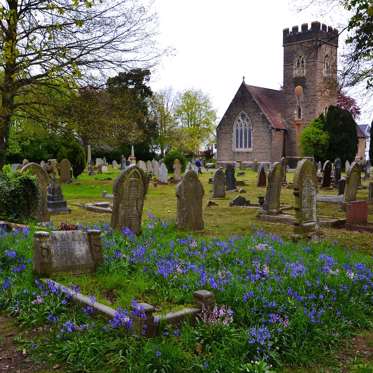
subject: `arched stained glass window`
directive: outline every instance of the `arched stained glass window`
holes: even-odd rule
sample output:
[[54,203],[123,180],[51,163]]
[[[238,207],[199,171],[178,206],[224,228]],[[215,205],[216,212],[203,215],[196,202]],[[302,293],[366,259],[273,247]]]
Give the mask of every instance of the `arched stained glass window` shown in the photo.
[[241,112],[236,119],[233,128],[233,144],[234,150],[248,150],[252,149],[252,127],[251,122],[247,114],[243,112]]

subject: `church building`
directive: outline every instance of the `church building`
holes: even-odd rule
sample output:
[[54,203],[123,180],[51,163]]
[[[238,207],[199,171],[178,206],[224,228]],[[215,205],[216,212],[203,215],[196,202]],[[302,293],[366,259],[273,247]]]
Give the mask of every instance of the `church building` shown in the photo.
[[337,97],[337,64],[338,30],[317,22],[312,22],[311,26],[304,23],[299,31],[298,26],[283,30],[284,63],[283,68],[283,88],[279,90],[258,87],[247,84],[243,81],[219,124],[217,128],[217,160],[220,165],[236,162],[249,165],[254,162],[267,163],[278,161],[285,155],[290,162],[301,156],[300,143],[300,136],[303,128],[311,121],[322,113],[331,105],[336,105]]

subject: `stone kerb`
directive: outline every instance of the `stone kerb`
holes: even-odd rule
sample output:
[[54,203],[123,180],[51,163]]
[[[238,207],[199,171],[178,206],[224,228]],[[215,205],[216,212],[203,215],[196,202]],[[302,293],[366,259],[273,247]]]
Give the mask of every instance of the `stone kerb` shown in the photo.
[[111,221],[111,225],[113,229],[120,230],[124,228],[129,228],[134,234],[141,234],[141,227],[143,208],[145,196],[148,188],[148,180],[145,174],[141,169],[134,165],[132,165],[125,170],[118,176],[113,185],[113,207]]
[[47,194],[48,186],[50,181],[47,173],[39,164],[35,163],[29,163],[21,168],[21,173],[29,172],[36,177],[37,186],[39,191],[38,202],[36,211],[34,216],[37,220],[41,222],[45,222],[49,221],[48,201]]
[[298,162],[294,179],[294,191],[293,191],[295,202],[294,206],[295,212],[295,225],[294,232],[296,235],[307,236],[314,234],[318,228],[317,215],[317,185],[318,185],[315,166],[313,162],[307,159],[304,159]]

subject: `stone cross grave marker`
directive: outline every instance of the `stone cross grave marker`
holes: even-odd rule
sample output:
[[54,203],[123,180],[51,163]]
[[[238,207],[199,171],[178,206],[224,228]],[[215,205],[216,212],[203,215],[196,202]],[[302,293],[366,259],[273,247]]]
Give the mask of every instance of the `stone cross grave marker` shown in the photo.
[[203,230],[204,226],[202,206],[202,203],[204,192],[203,186],[199,180],[198,176],[193,170],[188,170],[182,180],[177,186],[176,190],[177,202],[177,216],[176,220],[177,228],[183,230],[199,231]]
[[69,160],[67,159],[62,159],[58,166],[60,177],[60,182],[63,183],[71,183],[72,180],[71,175],[71,164]]
[[344,202],[346,203],[357,200],[356,199],[357,191],[361,181],[361,167],[359,163],[357,162],[353,162],[350,167],[348,172],[347,172],[345,188],[344,193]]
[[232,164],[228,164],[226,167],[225,171],[226,183],[226,190],[228,191],[235,190],[236,188],[235,168]]
[[159,170],[159,182],[163,184],[167,184],[168,182],[168,170],[166,166],[163,162],[161,162]]
[[85,232],[77,230],[75,231],[69,231],[35,232],[34,237],[33,266],[34,272],[42,276],[50,276],[55,273],[64,272],[71,272],[75,274],[81,274],[95,271],[97,266],[103,262],[103,258],[100,234],[100,230],[89,230]]
[[317,216],[317,182],[316,169],[314,163],[308,159],[304,159],[298,162],[294,179],[294,190],[293,192],[295,200],[295,233],[304,236],[312,235],[318,229]]
[[37,208],[34,216],[37,220],[41,222],[45,222],[49,221],[48,201],[47,194],[48,187],[49,183],[49,177],[46,171],[39,165],[35,163],[29,163],[22,167],[21,171],[22,173],[29,172],[36,177],[36,181],[39,193],[38,200]]
[[331,185],[331,179],[332,167],[332,163],[328,160],[326,161],[325,162],[323,168],[323,173],[321,185],[323,187],[330,187]]
[[275,162],[268,175],[268,182],[266,192],[265,200],[263,206],[263,210],[265,214],[271,215],[275,215],[280,213],[280,199],[281,187],[283,180],[283,171],[281,163]]
[[222,167],[221,167],[216,170],[216,171],[214,175],[213,182],[213,198],[224,198],[225,196],[225,176],[224,171]]
[[143,208],[145,196],[147,192],[148,182],[147,177],[141,169],[134,165],[129,167],[118,176],[113,185],[113,207],[111,221],[111,225],[113,229],[120,230],[124,228],[129,228],[134,234],[141,234],[141,227]]
[[174,179],[177,183],[178,182],[181,180],[182,176],[182,165],[179,159],[175,159],[173,165],[174,175]]
[[265,187],[267,182],[267,179],[266,172],[265,168],[263,164],[262,163],[259,167],[257,178],[257,187]]

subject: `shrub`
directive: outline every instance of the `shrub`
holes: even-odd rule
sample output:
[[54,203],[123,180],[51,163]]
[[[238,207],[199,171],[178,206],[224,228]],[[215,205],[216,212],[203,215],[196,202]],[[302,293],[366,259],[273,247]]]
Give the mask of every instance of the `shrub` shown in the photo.
[[187,162],[187,160],[183,153],[181,151],[177,150],[171,150],[171,151],[167,153],[164,159],[164,161],[166,165],[169,172],[173,172],[173,164],[175,159],[179,159],[179,160],[181,163],[182,167],[182,171],[184,172]]
[[301,143],[303,155],[308,156],[314,156],[317,161],[321,160],[321,162],[325,160],[329,144],[329,134],[325,130],[325,121],[324,116],[320,116],[320,117],[312,121],[303,131],[301,137]]
[[11,172],[9,168],[3,168],[4,173],[0,173],[0,216],[5,219],[18,221],[22,221],[30,219],[37,206],[39,191],[34,177],[30,175],[22,174]]

